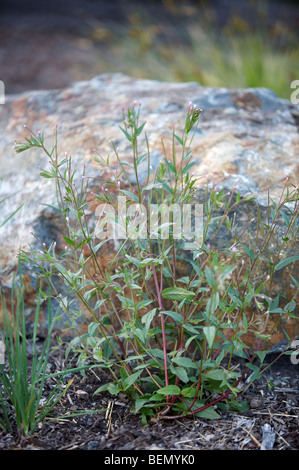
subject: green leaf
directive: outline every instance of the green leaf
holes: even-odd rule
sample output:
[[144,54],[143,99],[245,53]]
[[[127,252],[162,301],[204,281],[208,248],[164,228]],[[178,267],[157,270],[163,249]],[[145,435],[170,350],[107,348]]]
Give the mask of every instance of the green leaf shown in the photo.
[[178,386],[174,385],[168,385],[158,390],[158,394],[165,395],[179,395],[181,392],[180,388]]
[[141,133],[146,123],[145,121],[140,127],[136,129],[135,136],[136,137],[138,137]]
[[183,168],[183,169],[182,173],[185,174],[194,166],[196,162],[192,162],[188,164]]
[[69,238],[65,236],[64,235],[64,239],[68,245],[73,246],[74,246],[74,241]]
[[296,307],[296,303],[294,299],[292,301],[287,304],[284,308],[284,312],[290,312],[294,311]]
[[170,171],[175,174],[177,173],[177,170],[175,166],[172,162],[168,161],[166,158],[164,159],[167,166]]
[[142,370],[140,370],[127,377],[124,381],[124,390],[126,390],[134,384],[137,380],[141,374],[142,372]]
[[144,308],[149,305],[154,301],[150,300],[142,300],[144,301],[140,301],[137,305],[137,309],[141,309]]
[[130,142],[132,142],[132,138],[128,133],[128,132],[121,127],[119,126],[122,131],[126,137]]
[[189,358],[185,357],[178,357],[173,359],[173,362],[178,365],[185,368],[192,368],[197,369],[197,365]]
[[190,280],[190,277],[189,276],[185,276],[177,280],[177,282],[186,283],[184,284],[189,284]]
[[241,402],[238,402],[234,400],[232,400],[229,404],[229,409],[232,411],[237,411],[240,413],[244,413],[250,409],[250,407],[248,403],[245,400]]
[[145,326],[147,330],[149,329],[152,321],[155,316],[156,312],[157,309],[155,308],[153,309],[144,315],[143,316],[141,319],[141,321]]
[[188,380],[188,375],[185,369],[186,368],[180,367],[171,367],[171,370],[182,382],[187,383],[189,379]]
[[149,402],[149,398],[138,398],[135,402],[135,413],[137,413],[143,406]]
[[140,260],[137,258],[132,257],[127,254],[126,255],[125,254],[126,258],[138,267],[140,266]]
[[208,267],[205,268],[205,273],[206,279],[209,285],[209,286],[213,288],[215,284],[215,280],[212,273],[211,269]]
[[217,309],[220,301],[219,292],[215,292],[210,298],[207,303],[207,305],[206,309],[208,313],[213,315],[214,313]]
[[169,311],[161,311],[161,313],[162,313],[169,316],[174,319],[177,323],[182,324],[183,320],[183,318],[180,313]]
[[221,417],[214,409],[213,407],[210,407],[203,410],[200,412],[196,413],[196,416],[201,418],[214,420],[216,419],[220,419]]
[[280,262],[275,266],[274,271],[277,271],[283,268],[289,264],[295,261],[297,261],[299,260],[299,256],[297,255],[285,259]]
[[183,389],[182,388],[181,394],[185,397],[191,397],[191,398],[195,396],[196,392],[196,388],[194,386],[191,386],[187,387]]
[[205,326],[207,327],[203,327],[203,331],[208,343],[210,349],[212,346],[215,338],[216,332],[216,328],[213,326]]
[[137,166],[138,165],[144,160],[147,155],[148,157],[148,154],[146,153],[142,155],[138,158],[137,162]]
[[40,174],[41,177],[48,178],[52,178],[56,176],[56,175],[49,172],[43,171],[41,171]]
[[[199,332],[196,328],[188,323],[184,325],[184,329],[188,331],[188,332],[196,335],[197,337],[199,333]],[[195,336],[194,337],[195,339]]]
[[145,266],[153,263],[154,265],[163,264],[163,260],[158,258],[148,258],[141,260],[140,263],[141,266]]
[[139,203],[139,200],[137,196],[131,192],[126,190],[118,190],[128,196],[136,202]]
[[97,310],[100,306],[106,302],[106,299],[101,299],[97,301],[94,307],[95,310]]
[[181,146],[183,146],[183,142],[181,138],[175,134],[174,135],[174,136],[178,142],[179,142]]
[[93,394],[93,395],[98,394],[104,391],[109,391],[109,393],[113,395],[117,395],[121,390],[117,384],[113,382],[110,382],[99,387]]
[[254,259],[255,254],[254,256],[254,254],[249,248],[242,244],[239,245],[243,248],[243,249],[246,254],[252,259]]
[[155,348],[147,350],[148,353],[153,356],[157,357],[161,359],[164,359],[164,355],[163,351],[157,348]]
[[132,333],[139,339],[141,343],[145,343],[146,339],[146,332],[145,332],[139,328],[134,328],[133,330],[132,328]]
[[205,374],[205,377],[207,377],[213,380],[218,381],[223,381],[224,378],[225,380],[225,371],[222,369],[213,369],[209,371]]
[[167,288],[162,291],[162,297],[166,299],[173,300],[179,300],[179,301],[192,298],[194,297],[195,293],[183,288],[175,287],[174,288],[170,287],[171,288]]

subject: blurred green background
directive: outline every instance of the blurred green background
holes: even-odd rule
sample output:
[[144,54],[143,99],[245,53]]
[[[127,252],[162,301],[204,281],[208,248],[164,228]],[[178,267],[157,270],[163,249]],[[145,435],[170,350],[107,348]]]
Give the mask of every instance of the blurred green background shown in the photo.
[[207,86],[224,87],[266,87],[272,89],[281,97],[289,99],[291,94],[290,85],[293,80],[299,79],[299,0],[287,1],[253,0],[201,0],[179,1],[175,0],[147,1],[91,1],[40,2],[34,1],[3,0],[0,9],[0,79],[4,81],[7,94],[35,88],[62,88],[71,81],[88,79],[101,73],[120,72],[136,77],[170,81],[195,81]]

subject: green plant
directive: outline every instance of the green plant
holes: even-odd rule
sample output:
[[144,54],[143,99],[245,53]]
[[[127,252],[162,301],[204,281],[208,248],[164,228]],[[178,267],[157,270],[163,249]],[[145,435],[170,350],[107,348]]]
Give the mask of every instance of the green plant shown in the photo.
[[[254,195],[240,195],[235,189],[229,194],[208,181],[203,195],[203,218],[198,218],[193,242],[188,252],[185,248],[189,240],[188,226],[177,222],[189,214],[192,220],[196,214],[188,213],[196,194],[198,181],[191,172],[193,166],[191,145],[202,110],[189,103],[183,130],[179,136],[173,128],[171,154],[167,154],[166,145],[161,141],[164,155],[156,169],[152,168],[148,140],[145,133],[145,153],[139,154],[139,140],[146,123],[140,124],[140,106],[136,103],[123,113],[122,131],[132,148],[132,160],[124,161],[113,145],[114,156],[95,158],[102,169],[102,190],[94,196],[98,204],[97,219],[87,217],[89,204],[86,198],[88,179],[84,169],[80,187],[76,186],[71,157],[59,160],[56,128],[53,148],[47,150],[42,133],[37,136],[32,132],[26,143],[16,143],[16,151],[20,152],[35,147],[41,148],[49,158],[49,169],[41,169],[41,176],[55,179],[60,212],[66,221],[65,250],[59,253],[54,243],[48,247],[41,245],[41,251],[22,252],[22,260],[38,268],[42,277],[47,278],[54,290],[53,276],[63,277],[70,293],[75,293],[82,306],[81,310],[73,308],[70,296],[56,292],[62,307],[69,314],[71,328],[78,329],[78,316],[88,323],[87,333],[79,333],[66,349],[76,353],[79,366],[91,361],[107,376],[108,382],[100,387],[97,392],[108,391],[113,395],[123,392],[132,400],[134,412],[141,414],[143,422],[156,415],[164,419],[196,415],[210,419],[218,419],[222,409],[245,410],[247,405],[240,397],[244,391],[245,378],[252,381],[260,377],[267,350],[264,346],[282,317],[294,315],[299,282],[292,277],[295,286],[292,297],[286,301],[273,287],[276,272],[294,266],[299,257],[290,255],[298,230],[298,189],[286,184],[280,202],[270,201],[267,215],[260,213],[244,227],[238,225],[236,218],[241,205],[254,204]],[[107,266],[101,265],[101,255],[111,249],[111,240],[117,231],[123,236],[116,238],[119,244]],[[256,338],[256,347],[253,352],[246,342],[249,334]],[[153,225],[148,223],[148,216],[158,217]],[[271,245],[276,236],[278,243],[273,253]],[[279,315],[274,325],[269,323],[274,315]]]
[[[73,382],[74,377],[65,385],[65,378],[67,374],[76,372],[82,368],[75,368],[66,370],[48,375],[47,368],[51,344],[51,336],[54,324],[52,317],[51,297],[40,289],[37,298],[35,315],[32,336],[29,337],[25,321],[24,288],[22,284],[19,288],[14,280],[10,302],[11,306],[11,314],[7,308],[5,299],[1,292],[0,301],[1,309],[3,313],[3,327],[0,332],[1,345],[5,347],[3,353],[7,360],[0,364],[0,407],[2,411],[0,415],[0,429],[14,432],[14,427],[22,434],[27,435],[33,433],[45,418],[50,419],[53,411],[60,400],[65,394]],[[40,353],[37,344],[37,335],[41,303],[48,298],[48,333]],[[45,387],[46,381],[54,377],[58,378],[50,393],[45,397]],[[31,359],[29,360],[29,350],[28,346],[29,340],[32,346]],[[87,411],[81,414],[89,413]],[[64,415],[68,417],[73,415]]]

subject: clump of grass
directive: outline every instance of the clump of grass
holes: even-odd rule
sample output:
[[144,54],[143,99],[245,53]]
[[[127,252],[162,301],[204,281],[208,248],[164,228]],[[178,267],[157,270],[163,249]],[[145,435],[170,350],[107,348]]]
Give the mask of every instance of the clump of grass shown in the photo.
[[[195,196],[198,180],[192,173],[193,162],[191,148],[193,137],[200,120],[201,110],[192,103],[188,105],[184,126],[180,135],[173,128],[171,153],[162,141],[163,157],[156,168],[152,168],[150,150],[146,133],[144,153],[140,153],[140,138],[144,132],[145,122],[140,125],[140,105],[136,103],[123,112],[123,124],[120,129],[130,143],[132,151],[131,160],[123,160],[118,148],[112,147],[117,165],[111,163],[111,157],[96,157],[102,171],[101,189],[95,196],[97,205],[95,221],[88,217],[87,187],[88,179],[84,169],[81,185],[77,188],[71,158],[59,159],[56,128],[53,148],[47,150],[42,133],[37,136],[32,132],[25,144],[15,144],[18,152],[39,146],[49,157],[49,168],[41,169],[41,177],[54,178],[58,197],[58,210],[66,221],[65,250],[61,253],[57,252],[55,244],[37,251],[22,252],[21,259],[39,269],[41,277],[52,283],[51,276],[58,276],[63,279],[70,292],[80,300],[83,309],[74,309],[68,296],[55,292],[70,320],[70,326],[77,330],[79,317],[88,324],[87,333],[80,333],[68,346],[68,352],[76,352],[79,367],[90,361],[108,377],[108,383],[99,387],[97,394],[108,390],[113,396],[123,392],[132,400],[132,411],[141,414],[144,423],[152,416],[168,419],[194,415],[209,419],[219,419],[223,410],[246,410],[248,405],[241,400],[245,379],[250,382],[260,378],[268,349],[263,345],[272,335],[282,317],[293,317],[299,284],[295,277],[292,297],[286,300],[273,292],[274,275],[294,266],[299,257],[291,253],[298,229],[298,188],[286,185],[279,203],[269,200],[269,210],[265,220],[258,218],[254,240],[247,236],[253,220],[240,230],[235,217],[237,208],[254,201],[254,195],[238,193],[236,188],[229,194],[207,182],[205,196],[202,203],[203,217],[198,219],[191,248],[188,244],[190,232],[180,221],[194,217],[189,211]],[[101,254],[109,252],[110,241],[120,243],[107,266],[101,265]],[[271,242],[278,232],[278,243],[275,254],[271,250]],[[256,339],[254,351],[247,343],[248,334]],[[277,322],[269,329],[270,317],[278,313]],[[145,214],[158,217],[152,226]],[[222,247],[216,244],[219,233],[225,243]],[[146,211],[153,204],[159,207],[157,212]],[[286,227],[281,229],[281,216]],[[230,237],[222,236],[225,229]]]
[[0,365],[0,401],[2,412],[0,419],[0,425],[2,429],[12,430],[15,425],[20,433],[29,434],[33,432],[46,416],[48,416],[71,384],[71,382],[61,391],[60,387],[63,377],[59,380],[48,398],[42,403],[50,345],[52,329],[51,302],[49,302],[48,317],[49,333],[39,356],[37,349],[37,329],[39,320],[40,308],[43,295],[41,289],[38,294],[32,339],[32,362],[29,366],[28,355],[28,336],[25,321],[24,286],[18,289],[14,281],[11,298],[12,314],[8,313],[4,297],[1,294],[1,305],[4,325],[2,331],[2,340],[7,361]]
[[[68,369],[49,374],[47,369],[51,345],[51,336],[53,332],[54,324],[52,317],[52,310],[51,297],[49,293],[45,294],[40,287],[37,297],[33,331],[28,334],[28,327],[26,327],[26,320],[24,298],[24,287],[22,283],[19,287],[14,279],[10,300],[11,312],[8,311],[4,296],[0,293],[0,305],[3,316],[3,326],[0,331],[1,354],[0,371],[0,429],[12,432],[16,431],[22,435],[28,435],[34,433],[41,425],[45,419],[57,419],[56,406],[68,390],[74,379],[74,375],[66,384],[66,376],[77,372],[83,368]],[[41,306],[42,302],[47,300],[48,306],[48,333],[40,352],[37,343],[37,337]],[[45,392],[46,382],[55,377],[56,382],[52,387],[51,392]],[[64,414],[64,418],[91,413],[87,410],[77,414]],[[97,410],[91,412],[99,412],[104,410]],[[29,354],[29,341],[31,345]]]

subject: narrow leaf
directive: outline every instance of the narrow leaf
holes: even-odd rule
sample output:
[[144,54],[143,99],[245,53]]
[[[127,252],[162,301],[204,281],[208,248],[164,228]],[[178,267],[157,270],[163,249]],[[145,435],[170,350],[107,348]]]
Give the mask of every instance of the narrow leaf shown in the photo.
[[299,256],[297,255],[285,259],[280,262],[275,266],[274,271],[277,271],[283,268],[289,264],[295,261],[297,261],[299,260]]

